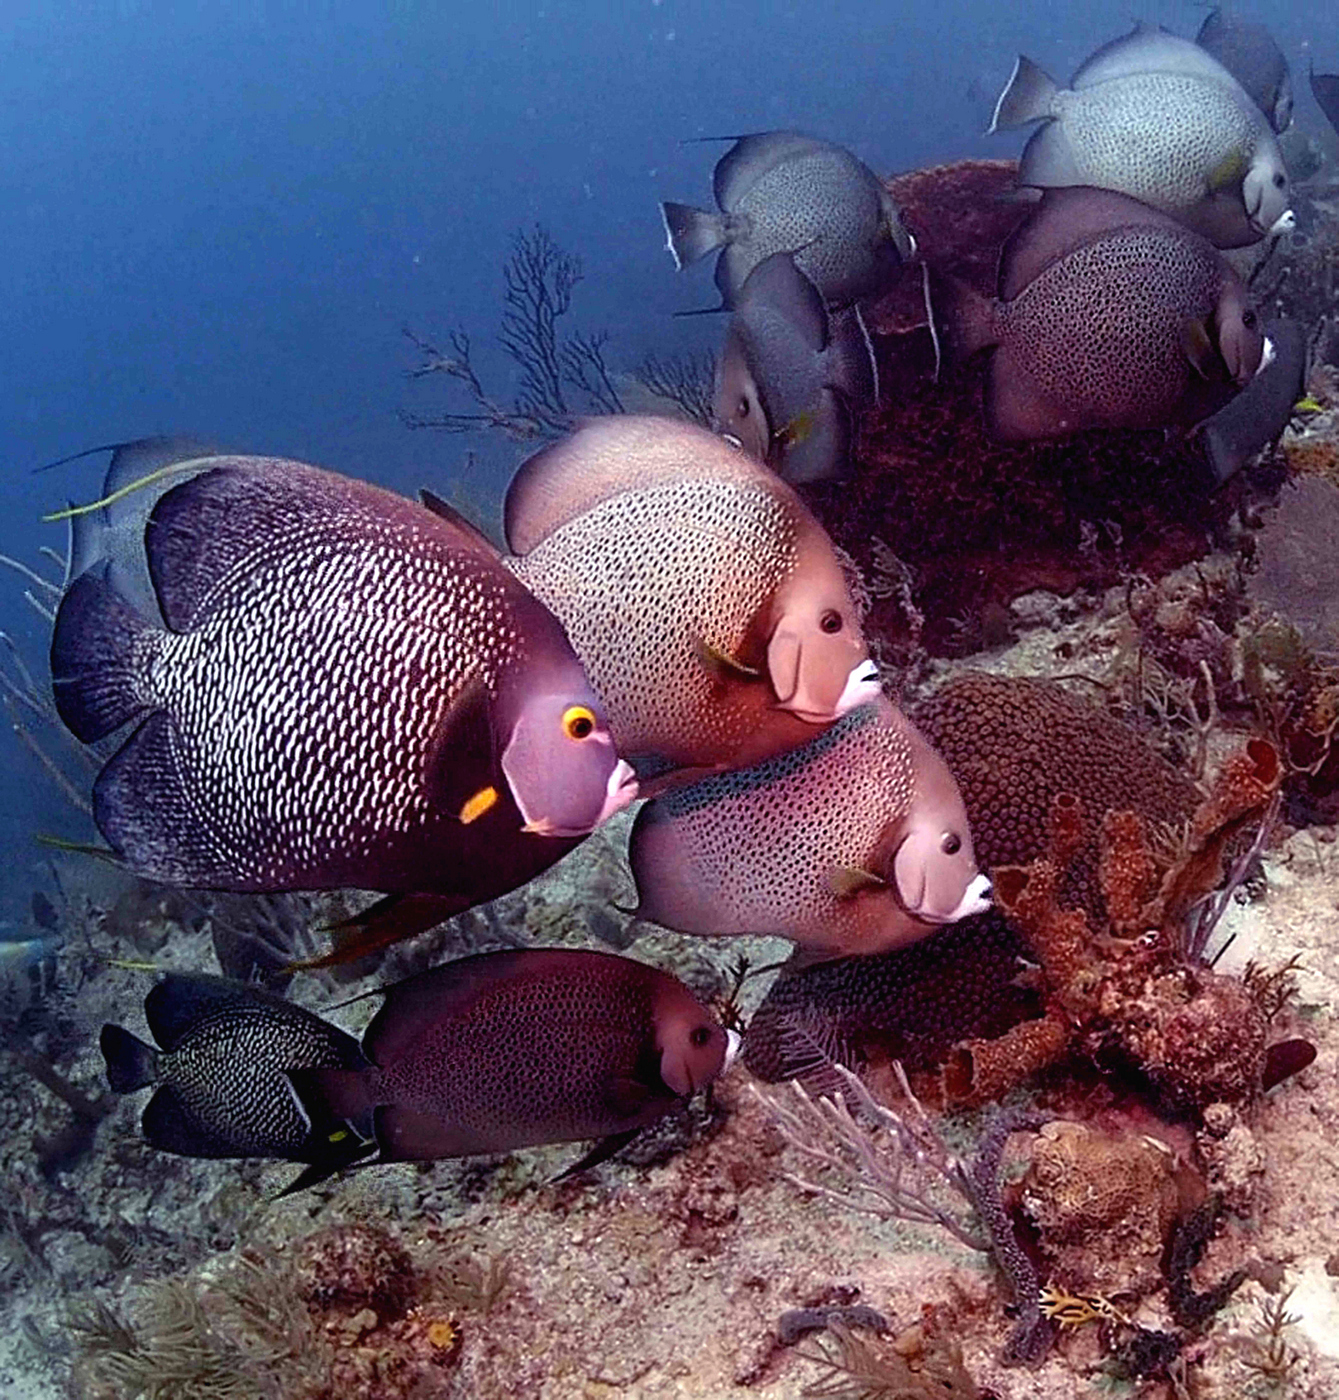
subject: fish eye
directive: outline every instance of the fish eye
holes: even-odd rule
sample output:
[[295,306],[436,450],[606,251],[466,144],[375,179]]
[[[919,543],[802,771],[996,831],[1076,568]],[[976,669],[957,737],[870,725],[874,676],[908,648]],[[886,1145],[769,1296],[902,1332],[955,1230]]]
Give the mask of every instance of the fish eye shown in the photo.
[[745,418],[749,415],[750,407],[747,398],[741,397],[738,402],[737,407],[737,416],[741,418]]
[[950,856],[957,854],[962,849],[962,839],[956,832],[948,831],[941,836],[940,847],[943,853]]
[[1242,324],[1248,329],[1252,329],[1257,325],[1258,317],[1254,310],[1248,309],[1242,313]]
[[1273,182],[1276,188],[1283,189],[1286,183],[1286,176],[1281,172],[1276,172],[1273,178]]
[[843,620],[839,612],[833,609],[829,609],[822,614],[819,622],[820,630],[828,634],[834,634],[841,631],[843,626]]
[[568,738],[579,741],[589,737],[596,729],[596,717],[588,707],[581,705],[568,706],[562,716],[562,727]]
[[709,1027],[705,1026],[699,1026],[690,1033],[690,1041],[693,1046],[699,1048],[705,1047],[711,1041],[711,1031]]

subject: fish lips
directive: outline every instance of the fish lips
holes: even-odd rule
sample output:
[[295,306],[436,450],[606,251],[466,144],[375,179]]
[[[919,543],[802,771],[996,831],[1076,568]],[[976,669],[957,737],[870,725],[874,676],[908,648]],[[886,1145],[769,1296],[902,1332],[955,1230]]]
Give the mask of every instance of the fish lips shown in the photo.
[[856,665],[849,674],[844,687],[830,711],[820,712],[807,710],[788,705],[783,707],[798,718],[812,724],[828,724],[843,717],[858,707],[882,698],[882,689],[877,665],[872,659],[865,659]]
[[911,890],[905,863],[898,860],[907,845],[903,842],[894,858],[892,888],[902,909],[913,918],[930,926],[939,926],[954,923],[969,916],[985,912],[991,905],[992,886],[989,877],[981,872],[977,874],[968,882],[959,903],[950,911],[942,912],[925,908],[929,881],[922,870],[917,889]]
[[618,759],[610,773],[602,806],[592,825],[583,829],[566,828],[557,825],[547,818],[528,819],[521,828],[525,833],[547,837],[570,838],[585,836],[631,804],[638,797],[639,787],[635,772],[626,760]]

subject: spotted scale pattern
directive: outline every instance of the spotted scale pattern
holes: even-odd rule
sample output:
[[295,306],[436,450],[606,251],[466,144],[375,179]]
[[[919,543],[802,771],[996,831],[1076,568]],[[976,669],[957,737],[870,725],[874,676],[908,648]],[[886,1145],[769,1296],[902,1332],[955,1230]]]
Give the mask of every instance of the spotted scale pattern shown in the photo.
[[667,884],[691,893],[700,910],[716,913],[716,922],[684,930],[701,933],[776,933],[810,944],[859,941],[871,936],[886,913],[884,902],[895,897],[888,891],[839,900],[829,882],[836,869],[863,869],[890,878],[890,870],[877,868],[889,853],[880,849],[890,831],[908,813],[914,794],[914,767],[904,734],[881,720],[875,707],[860,707],[805,746],[744,771],[714,775],[647,805],[673,830],[672,858],[660,849],[653,863],[641,861],[635,836],[631,861],[641,895],[652,918]]
[[301,872],[363,857],[396,833],[407,833],[437,818],[427,787],[428,767],[450,702],[476,670],[491,689],[501,668],[522,656],[522,642],[509,615],[504,582],[476,559],[429,547],[416,529],[390,523],[369,523],[361,538],[350,539],[319,518],[279,541],[261,543],[216,583],[197,610],[198,623],[188,632],[156,634],[146,703],[171,715],[177,769],[187,785],[186,795],[217,863],[239,887],[270,888],[302,883]]
[[754,266],[776,252],[794,252],[795,263],[829,302],[847,301],[878,286],[883,258],[889,257],[892,243],[874,175],[849,153],[834,149],[819,149],[795,156],[762,173],[730,211],[738,219],[737,250],[730,260],[731,292],[737,292]]
[[1053,108],[1065,131],[1072,154],[1086,183],[1122,192],[1169,213],[1182,214],[1204,200],[1210,174],[1236,158],[1243,169],[1254,158],[1263,139],[1273,143],[1263,116],[1226,86],[1192,74],[1148,73],[1057,94]]
[[[1009,373],[1021,368],[1042,398],[1069,427],[1139,427],[1165,424],[1185,395],[1192,371],[1184,347],[1185,328],[1193,318],[1210,323],[1229,272],[1211,246],[1198,236],[1177,228],[1119,228],[1081,245],[1046,268],[1017,298],[998,307],[999,329],[1008,353]],[[1005,373],[1004,360],[995,369]]]
[[674,1097],[659,1082],[653,1007],[655,971],[634,963],[607,969],[583,969],[583,975],[518,978],[484,990],[461,1014],[435,1023],[390,1065],[366,1071],[371,1099],[441,1118],[481,1151],[600,1136],[631,1126],[611,1102],[610,1084],[617,1079],[640,1082],[649,1093],[660,1087],[645,1122],[661,1115]]
[[727,752],[752,732],[767,691],[763,683],[725,694],[702,658],[701,643],[738,660],[749,630],[799,560],[798,524],[786,501],[765,483],[697,477],[612,496],[552,532],[526,556],[508,561],[514,572],[558,617],[607,711],[617,750],[625,756],[699,754],[713,746]]
[[276,1156],[301,1152],[308,1138],[309,1120],[299,1108],[284,1070],[290,1068],[339,1068],[345,1063],[332,1030],[313,1018],[258,1013],[254,1005],[222,1009],[199,1020],[172,1051],[158,1054],[159,1079],[171,1087],[191,1118],[214,1140],[228,1143],[234,1156]]

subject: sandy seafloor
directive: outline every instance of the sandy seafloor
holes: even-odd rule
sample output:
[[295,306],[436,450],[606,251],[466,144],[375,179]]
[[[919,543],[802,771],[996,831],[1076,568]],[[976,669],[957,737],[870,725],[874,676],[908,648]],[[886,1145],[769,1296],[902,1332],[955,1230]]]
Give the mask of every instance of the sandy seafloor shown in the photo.
[[[994,1360],[1010,1327],[998,1278],[984,1260],[937,1234],[884,1223],[802,1195],[780,1175],[791,1162],[737,1067],[719,1087],[720,1121],[682,1152],[650,1166],[606,1165],[581,1182],[546,1185],[577,1149],[524,1152],[495,1163],[369,1170],[302,1196],[275,1200],[292,1167],[172,1159],[142,1148],[135,1129],[143,1095],[118,1103],[87,1157],[49,1183],[38,1173],[32,1140],[69,1116],[51,1094],[4,1059],[0,1273],[0,1394],[20,1400],[69,1395],[71,1335],[62,1304],[89,1293],[131,1312],[146,1279],[215,1268],[228,1251],[254,1244],[279,1249],[337,1221],[386,1222],[420,1265],[463,1248],[507,1262],[509,1289],[486,1318],[459,1313],[462,1341],[440,1395],[595,1400],[599,1397],[794,1397],[819,1373],[813,1364],[772,1345],[774,1322],[784,1310],[841,1294],[878,1307],[899,1329],[917,1321],[925,1304],[949,1304],[972,1377],[1003,1399],[1167,1392],[1157,1383],[1140,1392],[1087,1377],[1099,1358],[1096,1328],[1067,1334],[1040,1370],[1005,1369]],[[1253,1107],[1248,1120],[1265,1167],[1247,1212],[1230,1219],[1199,1271],[1208,1282],[1241,1263],[1280,1265],[1297,1321],[1285,1335],[1300,1358],[1284,1395],[1327,1398],[1339,1394],[1339,852],[1332,829],[1295,832],[1267,857],[1265,892],[1227,916],[1237,935],[1223,966],[1301,958],[1296,1022],[1319,1049],[1315,1063]],[[525,919],[537,940],[592,944],[579,901],[593,886],[623,903],[629,896],[612,847],[625,829],[590,843],[528,892],[501,902],[504,927]],[[76,943],[61,954],[86,1034],[77,1056],[59,1067],[93,1094],[101,1078],[95,1028],[109,1018],[141,1031],[145,975],[110,966]],[[1244,1363],[1265,1293],[1250,1279],[1189,1350],[1199,1398],[1266,1394]],[[740,945],[650,933],[630,950],[700,978],[704,959],[724,968]],[[1058,640],[1051,626],[1024,635],[1009,651],[971,659],[992,669],[1037,671]],[[155,957],[162,965],[212,967],[206,937],[177,933]],[[103,955],[143,957],[91,919],[92,940]],[[1085,653],[1100,662],[1104,622],[1100,612],[1071,623],[1090,637]],[[345,995],[309,979],[294,991],[316,1006]],[[1145,1326],[1168,1325],[1155,1298],[1136,1315]],[[361,1002],[335,1017],[354,1029],[375,1003]],[[746,950],[762,961],[785,945],[749,939]],[[353,1332],[337,1343],[355,1349],[370,1339]],[[108,898],[107,875],[97,875],[93,895]]]
[[[136,1396],[138,1389],[76,1391],[71,1379],[76,1340],[65,1309],[95,1297],[124,1316],[139,1316],[153,1281],[177,1275],[195,1289],[248,1249],[282,1261],[312,1248],[302,1242],[347,1222],[382,1223],[399,1239],[422,1278],[462,1255],[505,1264],[508,1286],[492,1310],[446,1303],[427,1281],[414,1299],[425,1317],[452,1316],[459,1345],[417,1395],[548,1400],[659,1397],[799,1397],[819,1368],[773,1340],[779,1314],[837,1297],[874,1306],[900,1331],[917,1322],[927,1306],[948,1320],[976,1384],[1003,1399],[1172,1393],[1165,1382],[1113,1383],[1096,1374],[1101,1349],[1096,1326],[1066,1333],[1040,1369],[1006,1369],[996,1359],[1012,1325],[994,1266],[939,1233],[887,1223],[802,1194],[782,1173],[800,1169],[750,1090],[750,1075],[739,1065],[717,1086],[715,1118],[694,1115],[578,1181],[550,1184],[580,1149],[552,1147],[491,1161],[368,1169],[295,1197],[277,1198],[297,1169],[281,1165],[187,1160],[150,1152],[137,1136],[143,1094],[117,1102],[85,1156],[47,1180],[40,1171],[36,1141],[67,1124],[70,1111],[10,1053],[0,1059],[0,1394],[10,1400],[53,1400],[73,1394]],[[1323,1400],[1339,1395],[1339,847],[1333,828],[1284,832],[1264,860],[1264,886],[1231,907],[1218,936],[1236,935],[1219,968],[1298,961],[1297,998],[1280,1033],[1303,1035],[1318,1047],[1315,1062],[1248,1109],[1240,1160],[1258,1165],[1244,1210],[1229,1216],[1194,1277],[1203,1288],[1240,1265],[1290,1293],[1285,1344],[1298,1357],[1285,1387],[1272,1392],[1248,1365],[1266,1291],[1253,1276],[1186,1350],[1196,1400],[1271,1394]],[[107,917],[120,877],[72,856],[60,865],[72,901],[62,912],[63,948],[47,995],[65,1019],[55,1066],[92,1097],[103,1088],[97,1029],[109,1019],[145,1035],[141,1007],[149,975],[108,962],[116,958],[213,971],[208,935],[173,928],[151,953]],[[628,920],[609,911],[634,897],[620,852],[630,822],[622,818],[525,891],[499,901],[492,924],[476,916],[388,957],[378,982],[506,938],[609,948],[625,945]],[[1120,651],[1123,589],[1079,606],[1037,594],[1014,605],[1021,632],[1009,648],[952,663],[1032,676],[1084,669],[1099,676]],[[742,950],[760,964],[785,955],[779,940],[699,940],[647,930],[628,949],[709,991]],[[387,1343],[374,1309],[327,1331],[323,1345],[355,1370]],[[359,990],[306,977],[294,983],[295,998],[321,1010]],[[339,1385],[325,1392],[346,1399],[411,1395],[397,1384]],[[1147,1328],[1169,1326],[1161,1295],[1152,1294],[1132,1319]],[[364,1000],[331,1015],[356,1032],[376,1004]],[[745,1012],[764,995],[766,977],[748,983]],[[950,1127],[953,1142],[969,1141],[975,1119]]]

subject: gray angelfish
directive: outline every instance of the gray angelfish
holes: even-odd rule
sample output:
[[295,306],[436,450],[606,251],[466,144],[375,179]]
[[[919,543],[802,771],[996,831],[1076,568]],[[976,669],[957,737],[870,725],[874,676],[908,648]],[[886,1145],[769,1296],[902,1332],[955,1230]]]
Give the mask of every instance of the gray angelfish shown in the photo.
[[1225,68],[1198,45],[1160,30],[1140,29],[1099,49],[1076,73],[1068,89],[1061,89],[1042,69],[1022,55],[997,105],[991,131],[1043,122],[1027,143],[1020,165],[1019,184],[1043,188],[1087,186],[1121,192],[1164,212],[1223,248],[1253,244],[1287,221],[1290,191],[1288,174],[1274,134],[1262,111]]
[[715,278],[725,308],[732,308],[748,275],[764,259],[779,251],[793,253],[797,267],[812,281],[827,304],[841,305],[882,292],[916,247],[883,183],[855,155],[835,144],[787,131],[752,134],[739,138],[714,169],[714,190],[719,213],[667,201],[661,207],[671,253],[679,269],[719,249]]
[[601,706],[555,617],[509,574],[494,548],[468,524],[372,486],[294,462],[220,456],[157,500],[142,531],[156,610],[148,616],[120,596],[111,560],[76,576],[61,601],[52,642],[53,697],[67,728],[88,744],[135,726],[98,775],[93,792],[94,819],[113,850],[139,875],[194,887],[249,891],[356,887],[431,898],[438,919],[523,884],[633,797],[636,783],[614,750]]
[[771,934],[792,939],[808,961],[884,952],[924,939],[936,928],[987,908],[990,882],[978,869],[961,792],[942,759],[892,703],[882,699],[858,709],[804,747],[745,770],[710,777],[653,799],[638,813],[628,852],[639,895],[638,915],[682,932],[704,935]]
[[1265,25],[1249,20],[1230,10],[1215,8],[1207,16],[1196,37],[1196,42],[1232,74],[1265,114],[1275,132],[1281,134],[1290,124],[1295,103],[1289,66],[1276,40]]
[[960,283],[954,289],[958,300],[949,317],[950,336],[961,353],[995,347],[986,373],[985,406],[988,430],[999,440],[1022,441],[1064,436],[1090,428],[1148,429],[1192,426],[1226,402],[1234,390],[1248,384],[1269,357],[1267,343],[1245,286],[1220,253],[1206,240],[1165,215],[1123,195],[1095,188],[1047,190],[1036,210],[1006,243],[1000,262],[998,296],[993,302]]
[[791,255],[777,252],[754,267],[740,291],[718,366],[714,411],[716,429],[737,440],[746,452],[773,466],[787,481],[808,482],[840,476],[847,467],[853,431],[852,416],[878,400],[878,379],[873,347],[857,305],[830,314],[813,283],[798,270]]
[[320,1166],[320,1176],[352,1163],[372,1150],[372,1143],[358,1138],[341,1119],[303,1104],[294,1091],[288,1071],[321,1068],[355,1070],[366,1063],[355,1039],[309,1011],[253,986],[207,975],[170,973],[154,986],[145,998],[145,1015],[157,1049],[117,1024],[103,1025],[100,1042],[110,1088],[121,1095],[157,1085],[140,1121],[145,1139],[153,1148],[182,1155],[210,1158],[275,1158]]
[[314,1069],[293,1074],[294,1086],[313,1115],[347,1121],[378,1146],[377,1161],[425,1160],[509,1151],[521,1147],[596,1138],[602,1143],[579,1167],[601,1160],[687,1097],[707,1087],[731,1062],[739,1044],[675,977],[629,958],[584,950],[530,949],[481,954],[449,963],[390,987],[362,1040],[366,1069]]

